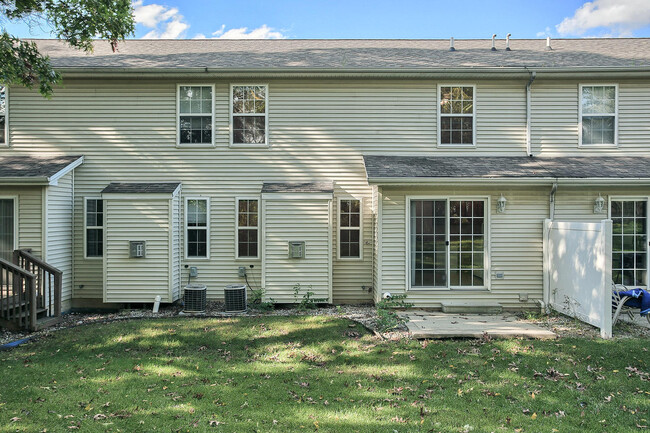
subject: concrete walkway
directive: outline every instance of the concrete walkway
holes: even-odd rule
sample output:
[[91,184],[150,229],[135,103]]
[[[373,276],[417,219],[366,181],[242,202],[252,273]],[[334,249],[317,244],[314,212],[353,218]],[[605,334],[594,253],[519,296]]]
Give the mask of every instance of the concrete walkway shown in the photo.
[[448,314],[440,312],[432,312],[415,310],[397,313],[409,321],[406,324],[413,338],[421,339],[464,338],[480,338],[485,334],[494,338],[514,338],[519,337],[541,339],[553,339],[557,337],[555,333],[532,324],[519,321],[514,315],[504,314],[496,315]]

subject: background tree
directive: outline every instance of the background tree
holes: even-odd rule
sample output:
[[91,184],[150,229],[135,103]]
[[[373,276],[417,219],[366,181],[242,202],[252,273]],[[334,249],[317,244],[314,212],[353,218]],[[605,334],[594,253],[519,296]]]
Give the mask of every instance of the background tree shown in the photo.
[[17,84],[32,88],[37,86],[42,95],[50,96],[56,83],[62,78],[52,67],[48,57],[41,54],[34,42],[21,40],[7,32],[4,23],[21,20],[31,25],[44,25],[52,29],[52,33],[59,39],[67,42],[70,46],[89,52],[93,50],[93,39],[99,38],[107,41],[115,52],[118,42],[134,33],[135,25],[131,0],[0,0],[0,83],[7,85]]

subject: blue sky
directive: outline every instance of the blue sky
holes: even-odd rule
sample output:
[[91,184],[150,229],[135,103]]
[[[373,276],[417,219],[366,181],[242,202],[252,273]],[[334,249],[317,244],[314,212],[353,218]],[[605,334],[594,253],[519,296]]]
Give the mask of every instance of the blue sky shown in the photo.
[[[495,32],[501,39],[509,32],[516,38],[565,37],[650,37],[650,0],[536,0],[367,0],[211,0],[138,0],[133,2],[137,24],[135,38],[344,38],[464,38],[488,38]],[[8,31],[20,37],[49,37],[47,29],[42,27],[29,29],[25,24],[4,23]]]

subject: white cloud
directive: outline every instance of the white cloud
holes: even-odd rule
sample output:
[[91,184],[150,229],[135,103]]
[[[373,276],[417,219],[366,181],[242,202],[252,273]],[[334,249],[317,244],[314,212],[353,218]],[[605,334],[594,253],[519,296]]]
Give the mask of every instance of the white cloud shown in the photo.
[[226,30],[225,25],[222,25],[220,29],[212,33],[212,37],[220,39],[283,39],[287,37],[279,31],[272,29],[265,24],[260,27],[249,31],[247,27],[244,27]]
[[547,26],[544,30],[536,33],[536,37],[540,38],[544,37],[551,36],[551,28]]
[[583,35],[590,30],[601,28],[605,29],[610,34],[615,34],[619,36],[631,36],[634,30],[650,25],[650,2],[646,0],[596,0],[586,3],[575,11],[573,17],[566,17],[560,24],[556,25],[556,29],[560,35]]
[[179,9],[153,3],[154,4],[143,5],[143,0],[133,1],[135,23],[151,29],[144,37],[154,39],[175,39],[183,36],[190,25],[185,22],[183,15],[179,14]]

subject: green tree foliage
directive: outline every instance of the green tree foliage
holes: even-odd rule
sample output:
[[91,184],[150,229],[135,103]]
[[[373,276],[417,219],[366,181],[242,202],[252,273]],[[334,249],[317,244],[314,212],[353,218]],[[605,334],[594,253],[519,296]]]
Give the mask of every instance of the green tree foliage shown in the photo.
[[[50,27],[57,38],[65,41],[71,46],[87,52],[92,52],[94,39],[99,38],[107,41],[115,52],[118,42],[133,33],[135,28],[131,0],[0,0],[0,24],[13,21],[21,21]],[[62,78],[52,67],[48,57],[41,54],[34,42],[22,40],[8,33],[2,25],[0,36],[0,82],[8,85],[15,84],[32,88],[37,86],[42,95],[50,96],[56,83]]]

